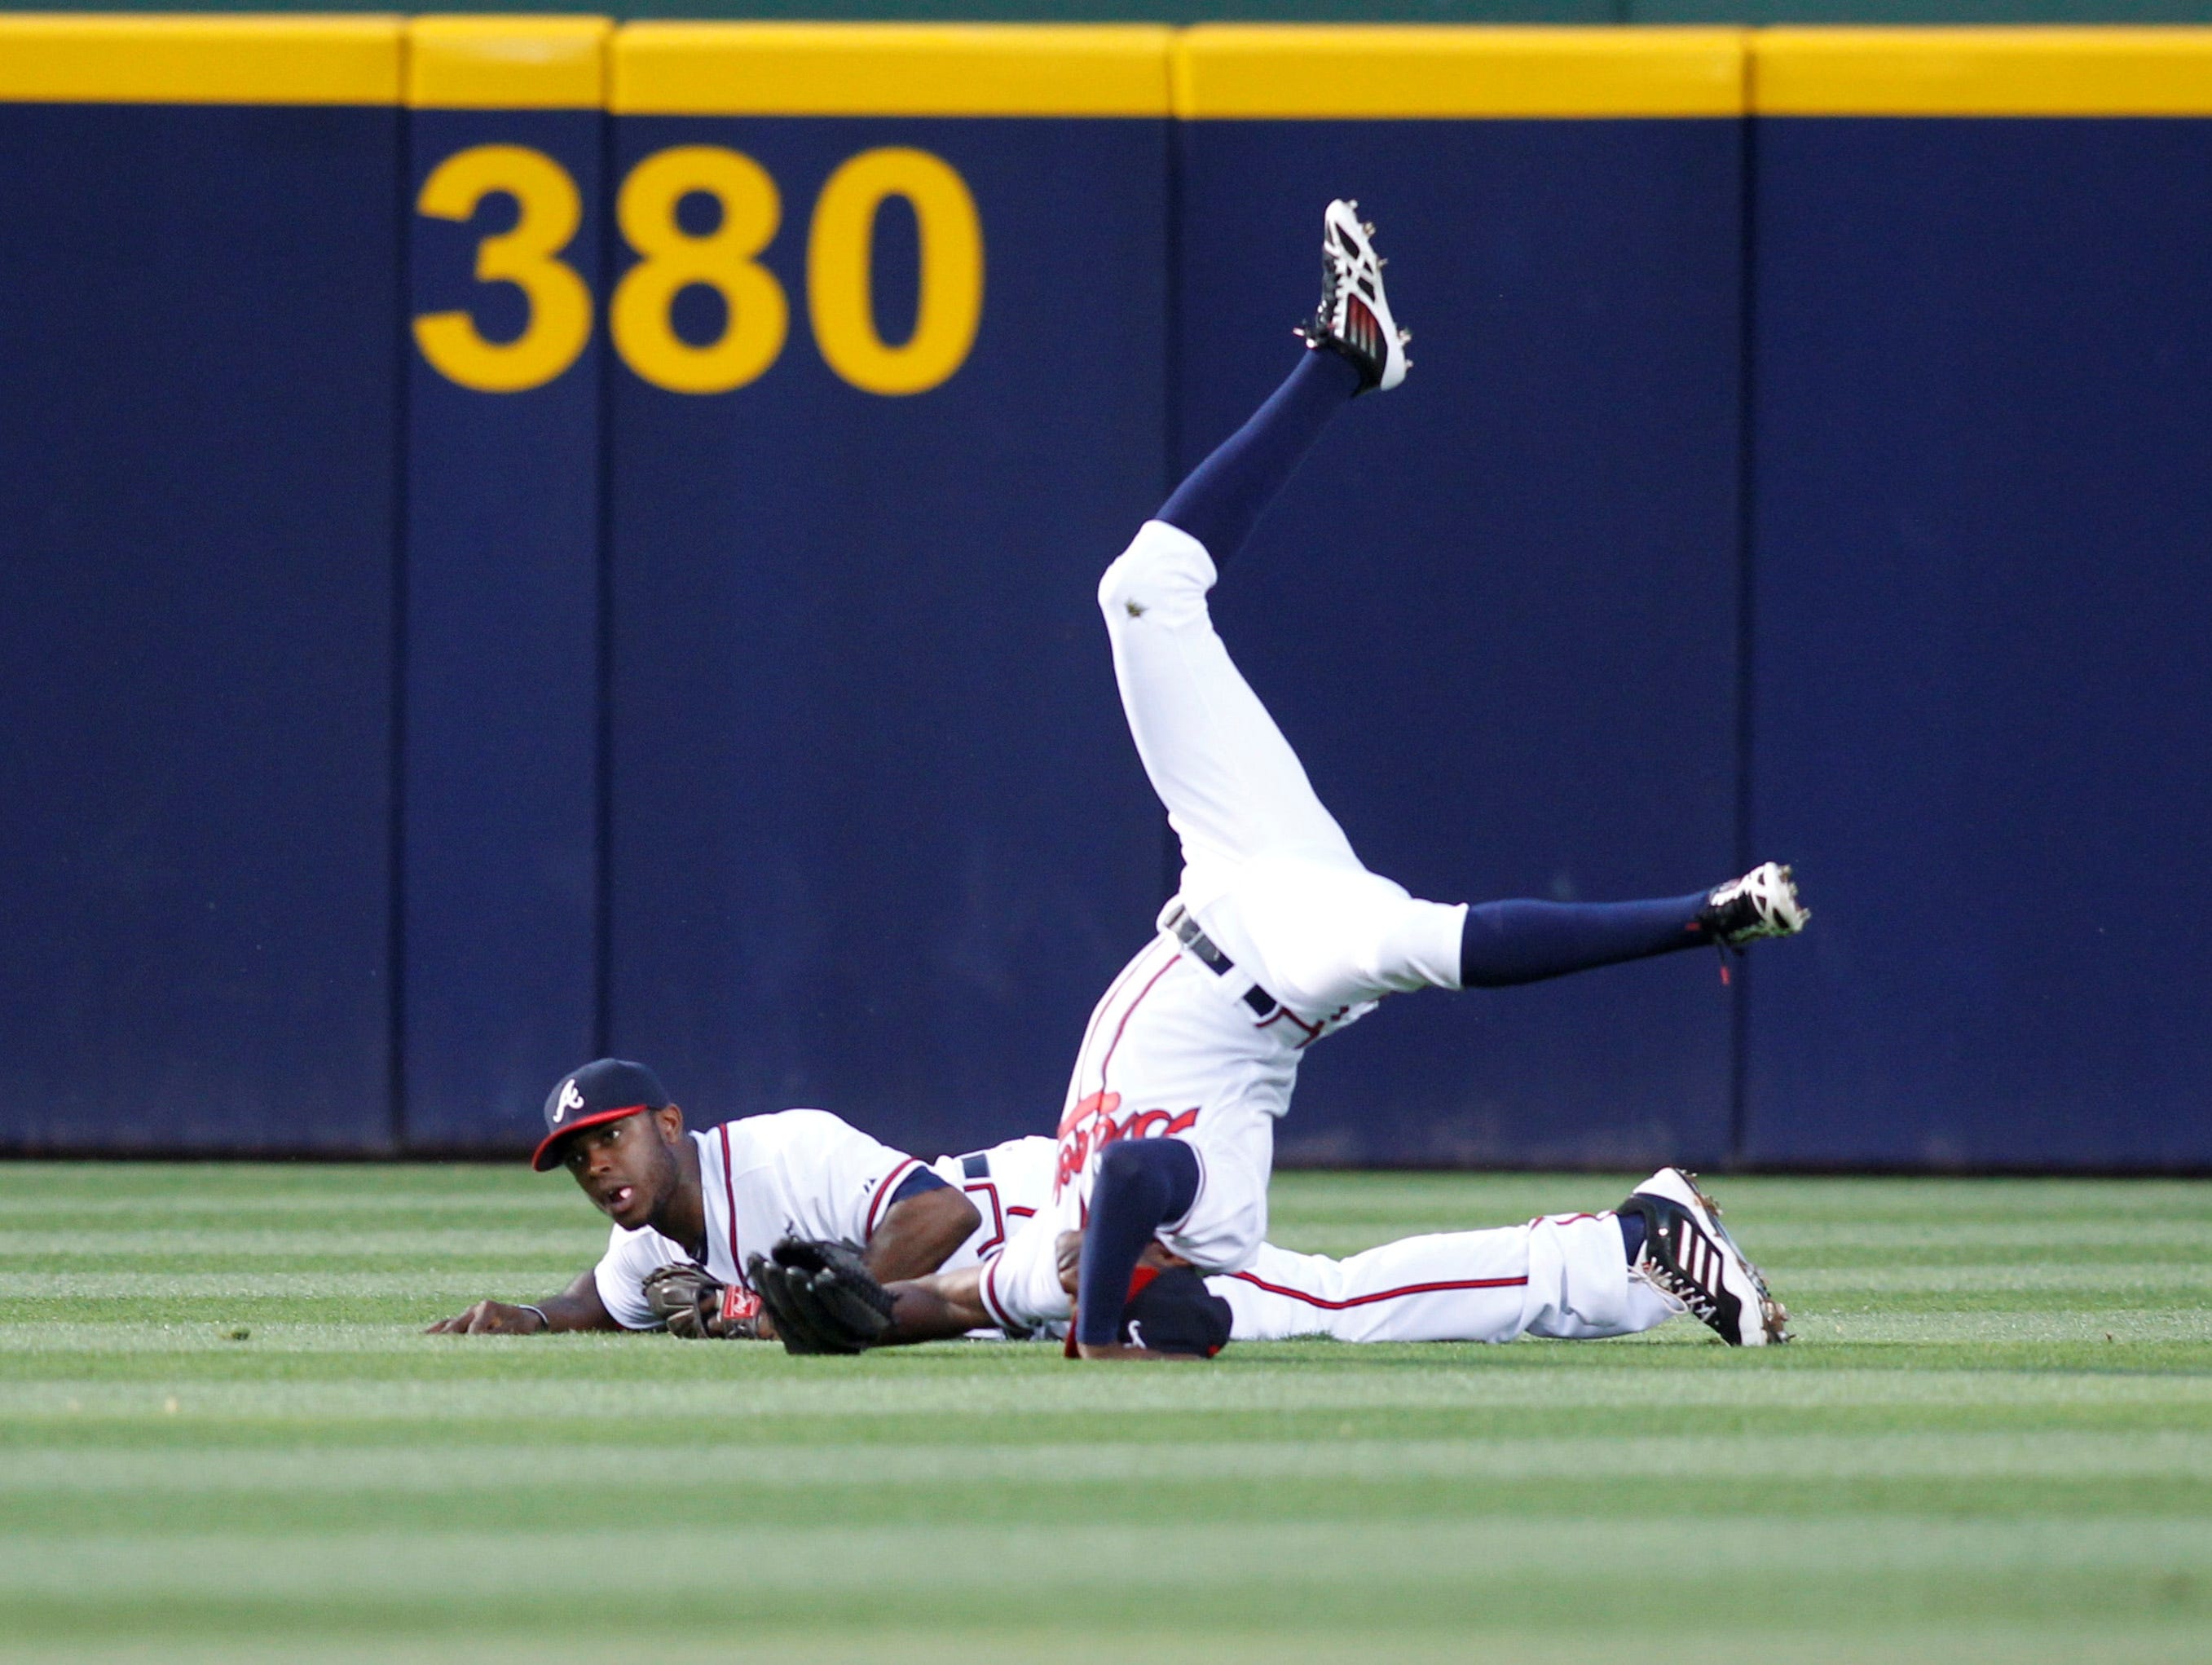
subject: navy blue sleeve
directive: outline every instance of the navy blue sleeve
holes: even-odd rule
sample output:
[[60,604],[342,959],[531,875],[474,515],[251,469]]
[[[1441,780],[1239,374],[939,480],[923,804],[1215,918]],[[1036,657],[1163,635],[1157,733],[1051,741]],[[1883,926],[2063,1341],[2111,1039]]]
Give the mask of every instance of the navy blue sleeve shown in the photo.
[[1122,1139],[1109,1145],[1099,1158],[1082,1244],[1077,1305],[1077,1340],[1085,1345],[1108,1345],[1116,1340],[1131,1279],[1144,1249],[1162,1225],[1181,1219],[1194,1206],[1202,1174],[1193,1148],[1181,1139]]
[[1465,917],[1461,952],[1462,986],[1468,988],[1510,986],[1691,947],[1711,946],[1714,940],[1698,922],[1709,893],[1700,892],[1668,899],[1620,902],[1569,903],[1530,900],[1498,901],[1472,906]]
[[939,1188],[951,1188],[946,1182],[926,1166],[917,1164],[892,1191],[885,1206],[886,1211],[909,1198]]

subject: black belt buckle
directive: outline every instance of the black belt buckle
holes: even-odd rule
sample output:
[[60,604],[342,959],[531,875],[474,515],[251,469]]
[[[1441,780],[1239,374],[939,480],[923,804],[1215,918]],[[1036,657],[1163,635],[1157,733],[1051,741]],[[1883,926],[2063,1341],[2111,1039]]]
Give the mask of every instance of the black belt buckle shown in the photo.
[[[1188,911],[1179,910],[1170,927],[1176,939],[1217,976],[1224,976],[1236,969],[1235,964],[1209,939]],[[1243,1001],[1261,1019],[1270,1018],[1279,1008],[1279,1002],[1255,981],[1242,995]]]
[[964,1178],[969,1181],[987,1180],[991,1176],[988,1153],[975,1152],[963,1156],[961,1160]]
[[1176,927],[1178,939],[1203,964],[1218,975],[1224,975],[1234,969],[1233,963],[1211,941],[1188,915]]

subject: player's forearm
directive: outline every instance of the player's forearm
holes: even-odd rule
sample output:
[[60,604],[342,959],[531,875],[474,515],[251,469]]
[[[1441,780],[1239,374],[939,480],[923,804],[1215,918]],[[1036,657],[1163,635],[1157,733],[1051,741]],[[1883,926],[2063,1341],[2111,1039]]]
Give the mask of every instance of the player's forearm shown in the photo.
[[888,1285],[894,1302],[891,1324],[878,1345],[899,1345],[957,1338],[971,1330],[993,1327],[994,1322],[984,1309],[981,1297],[979,1269],[970,1267],[953,1273],[939,1274]]
[[963,1192],[945,1188],[926,1191],[899,1202],[888,1210],[868,1243],[863,1258],[871,1274],[884,1284],[921,1278],[933,1273],[981,1225],[980,1213]]
[[605,1310],[594,1292],[587,1301],[567,1293],[547,1297],[530,1304],[546,1318],[548,1330],[559,1332],[612,1330],[622,1328]]
[[599,1300],[594,1273],[587,1269],[564,1291],[534,1303],[479,1302],[461,1314],[428,1327],[428,1334],[526,1334],[559,1331],[611,1330],[622,1328]]
[[587,1269],[578,1276],[566,1291],[533,1304],[545,1316],[550,1331],[615,1330],[623,1328],[606,1309],[599,1297],[595,1271]]
[[567,1309],[560,1297],[548,1297],[544,1303],[508,1303],[489,1299],[478,1302],[463,1312],[429,1326],[426,1333],[436,1334],[535,1334],[555,1329],[576,1329],[599,1328]]

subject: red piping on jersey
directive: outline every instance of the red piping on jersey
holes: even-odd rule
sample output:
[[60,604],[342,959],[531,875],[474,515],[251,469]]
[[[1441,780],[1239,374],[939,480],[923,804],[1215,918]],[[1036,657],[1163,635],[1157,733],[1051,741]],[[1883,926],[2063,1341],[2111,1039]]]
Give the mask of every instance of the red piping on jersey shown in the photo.
[[[1091,1041],[1105,1013],[1139,970],[1146,950],[1141,950],[1117,974],[1091,1013],[1077,1054],[1079,1060],[1087,1055]],[[1147,951],[1160,940],[1156,938],[1154,944],[1147,945]]]
[[1009,1206],[1006,1212],[1009,1217],[1024,1218],[1033,1218],[1038,1211],[1034,1207],[1013,1206]]
[[963,1185],[963,1193],[970,1196],[979,1194],[988,1194],[993,1212],[993,1236],[975,1250],[978,1259],[1000,1247],[1006,1240],[1006,1212],[1002,1207],[996,1182],[987,1180]]
[[1099,1066],[1099,1084],[1103,1092],[1112,1058],[1135,1011],[1157,984],[1179,961],[1181,955],[1177,950],[1137,994],[1125,1011]]
[[1285,1286],[1269,1283],[1246,1271],[1228,1275],[1273,1294],[1286,1297],[1320,1309],[1340,1310],[1424,1293],[1525,1286],[1528,1281],[1526,1275],[1483,1279],[1439,1281],[1399,1287],[1336,1302]]
[[890,1171],[878,1188],[864,1224],[864,1235],[872,1239],[878,1222],[878,1212],[898,1184],[902,1175],[909,1169],[920,1166],[919,1159],[909,1156]]
[[1262,1029],[1271,1026],[1280,1019],[1287,1019],[1304,1034],[1304,1039],[1298,1043],[1298,1050],[1312,1043],[1320,1035],[1322,1026],[1319,1024],[1308,1024],[1279,1002],[1277,1011],[1254,1026]]
[[729,1243],[734,1277],[741,1282],[745,1281],[744,1266],[740,1255],[737,1228],[737,1217],[734,1200],[733,1165],[726,1121],[718,1127],[725,1167],[725,1184]]

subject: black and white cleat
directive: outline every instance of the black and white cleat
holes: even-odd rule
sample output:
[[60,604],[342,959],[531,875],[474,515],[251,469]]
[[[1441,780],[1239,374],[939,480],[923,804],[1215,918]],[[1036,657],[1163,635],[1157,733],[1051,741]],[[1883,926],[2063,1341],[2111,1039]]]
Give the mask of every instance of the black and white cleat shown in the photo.
[[1732,1346],[1754,1346],[1789,1342],[1787,1310],[1772,1297],[1759,1268],[1745,1255],[1720,1222],[1720,1209],[1699,1188],[1693,1174],[1667,1167],[1637,1188],[1616,1212],[1643,1217],[1646,1240],[1630,1271],[1683,1310],[1696,1316]]
[[1296,331],[1313,348],[1334,350],[1352,362],[1360,373],[1363,391],[1387,391],[1399,386],[1413,366],[1406,353],[1411,333],[1398,327],[1390,311],[1382,276],[1383,261],[1372,246],[1373,226],[1358,220],[1357,201],[1340,199],[1329,203],[1324,216],[1323,295],[1314,318]]
[[1803,930],[1811,915],[1800,899],[1790,867],[1768,861],[1738,878],[1716,887],[1698,915],[1698,924],[1721,946],[1740,950],[1753,940],[1793,935]]

